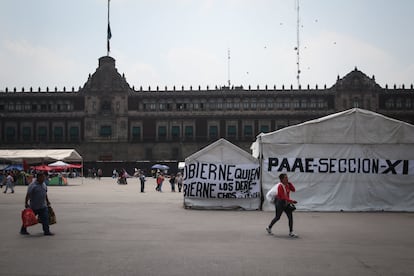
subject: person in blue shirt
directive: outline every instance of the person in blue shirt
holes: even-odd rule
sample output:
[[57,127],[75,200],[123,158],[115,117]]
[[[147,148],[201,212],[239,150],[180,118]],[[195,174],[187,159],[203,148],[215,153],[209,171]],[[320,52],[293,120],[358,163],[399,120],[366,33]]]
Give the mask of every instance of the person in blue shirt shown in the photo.
[[[27,193],[25,199],[25,208],[31,208],[36,215],[38,215],[41,221],[44,234],[48,236],[54,235],[49,228],[49,219],[48,206],[50,206],[50,202],[47,195],[47,187],[45,183],[45,175],[42,173],[38,173],[35,180],[28,186]],[[26,227],[22,226],[19,234],[25,235],[29,234]]]

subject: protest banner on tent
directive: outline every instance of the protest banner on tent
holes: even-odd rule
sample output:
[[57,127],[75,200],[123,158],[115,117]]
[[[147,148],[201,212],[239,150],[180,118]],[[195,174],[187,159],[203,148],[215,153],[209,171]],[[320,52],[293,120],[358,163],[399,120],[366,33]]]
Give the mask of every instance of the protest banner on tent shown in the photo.
[[185,159],[184,176],[184,207],[212,209],[237,209],[256,210],[260,208],[261,200],[260,175],[260,169],[258,160],[243,150],[224,139],[220,139]]
[[[355,108],[307,122],[282,129],[271,133],[259,135],[256,141],[252,146],[253,156],[261,156],[262,176],[262,185],[264,194],[278,181],[278,175],[283,172],[288,174],[290,180],[295,184],[296,192],[291,194],[292,198],[298,201],[297,207],[302,210],[323,211],[377,211],[381,210],[392,211],[414,211],[414,187],[413,183],[414,167],[414,126],[404,122],[398,121],[370,111]],[[272,210],[273,206],[266,200],[263,205],[263,210]]]

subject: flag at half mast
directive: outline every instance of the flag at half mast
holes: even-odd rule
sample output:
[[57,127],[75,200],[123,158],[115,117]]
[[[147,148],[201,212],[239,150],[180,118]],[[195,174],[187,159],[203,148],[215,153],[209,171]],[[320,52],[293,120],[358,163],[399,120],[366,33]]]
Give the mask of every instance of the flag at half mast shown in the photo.
[[109,57],[110,47],[110,40],[112,36],[110,25],[109,16],[109,8],[110,0],[108,0],[108,17],[107,34],[107,54]]

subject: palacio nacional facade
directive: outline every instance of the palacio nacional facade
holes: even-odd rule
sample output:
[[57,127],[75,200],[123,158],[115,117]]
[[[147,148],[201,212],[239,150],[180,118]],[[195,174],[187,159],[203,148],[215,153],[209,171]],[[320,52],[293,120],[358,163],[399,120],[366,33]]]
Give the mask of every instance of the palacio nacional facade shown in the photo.
[[166,160],[182,161],[188,156],[220,138],[224,138],[249,152],[251,144],[259,133],[268,132],[355,107],[366,109],[413,124],[414,120],[414,87],[379,86],[373,77],[368,76],[356,68],[343,77],[338,76],[336,82],[330,87],[267,87],[162,87],[140,88],[130,87],[124,76],[117,72],[114,57],[104,56],[99,59],[99,65],[95,72],[89,76],[84,86],[77,89],[16,89],[2,88],[0,94],[0,149],[19,149],[74,148],[81,154],[86,162],[105,161],[115,161],[134,162],[138,160],[145,160],[153,162]]

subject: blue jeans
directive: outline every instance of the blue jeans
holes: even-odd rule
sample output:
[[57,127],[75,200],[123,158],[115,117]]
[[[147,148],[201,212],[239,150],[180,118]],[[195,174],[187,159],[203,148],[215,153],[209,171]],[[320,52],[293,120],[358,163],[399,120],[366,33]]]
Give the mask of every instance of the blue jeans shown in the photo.
[[[40,219],[42,224],[43,232],[46,233],[50,233],[49,224],[49,216],[48,207],[44,207],[44,208],[33,210],[33,211]],[[21,232],[26,232],[27,230],[27,228],[22,226],[21,228]]]

